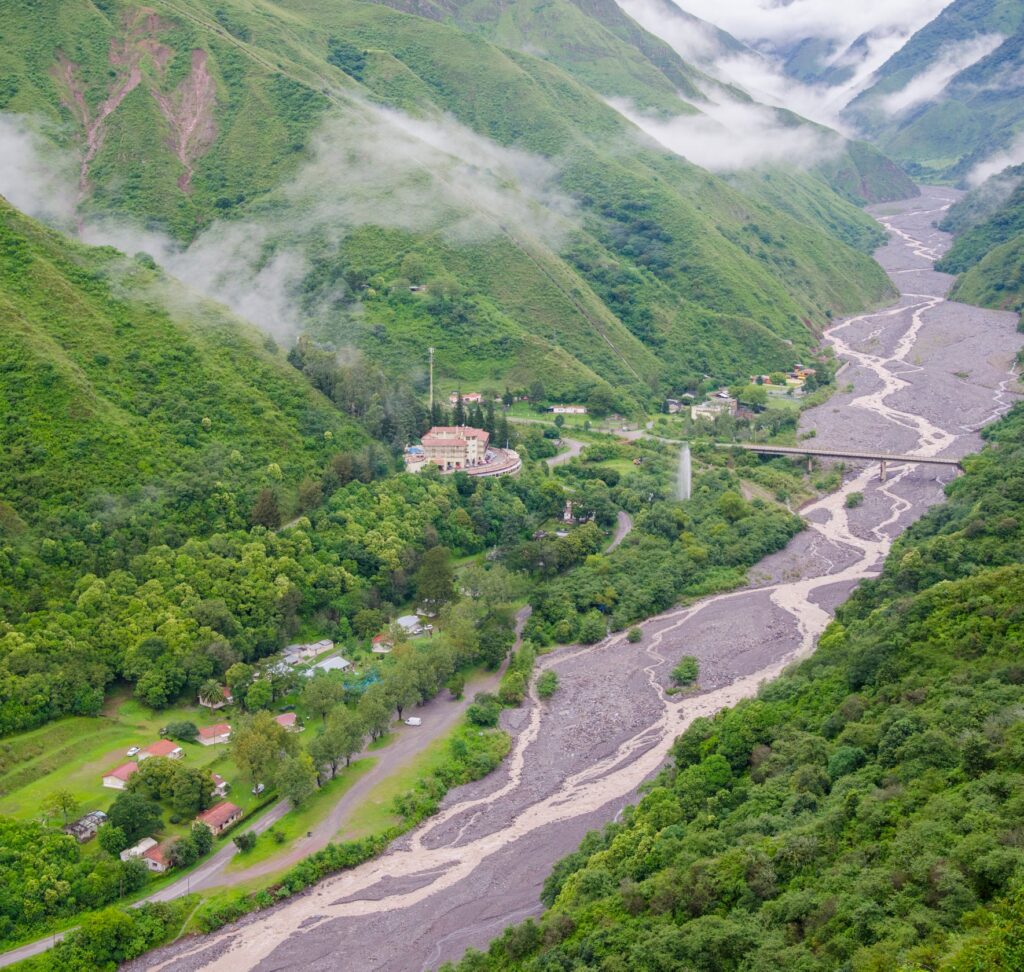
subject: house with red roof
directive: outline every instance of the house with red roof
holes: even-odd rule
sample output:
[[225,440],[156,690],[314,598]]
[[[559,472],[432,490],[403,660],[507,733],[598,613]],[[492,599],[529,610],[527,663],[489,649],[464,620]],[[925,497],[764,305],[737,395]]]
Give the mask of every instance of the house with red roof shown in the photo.
[[286,712],[275,717],[275,722],[290,732],[301,732],[303,728],[297,721],[296,713],[292,712]]
[[212,773],[211,777],[213,785],[212,795],[221,798],[225,797],[230,787],[230,783],[217,773]]
[[224,744],[229,742],[231,731],[231,726],[226,723],[219,723],[209,726],[205,726],[198,729],[197,739],[200,744],[206,746]]
[[150,871],[157,873],[163,873],[169,869],[172,865],[167,852],[169,845],[161,844],[145,850],[139,857],[144,862]]
[[138,771],[139,767],[135,762],[128,762],[119,766],[102,777],[102,787],[124,790],[126,786],[127,782],[131,775]]
[[205,824],[214,834],[218,835],[241,819],[244,811],[236,805],[228,801],[223,801],[199,814],[194,822]]
[[162,739],[144,748],[139,752],[138,757],[139,762],[151,757],[164,757],[174,759],[181,759],[184,755],[184,751],[179,745],[171,740]]

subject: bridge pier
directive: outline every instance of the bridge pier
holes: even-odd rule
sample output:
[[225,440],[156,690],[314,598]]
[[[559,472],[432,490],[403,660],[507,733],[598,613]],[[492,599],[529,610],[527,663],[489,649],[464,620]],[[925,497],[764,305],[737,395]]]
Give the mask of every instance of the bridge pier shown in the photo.
[[880,482],[886,482],[887,476],[887,460],[883,459],[880,462]]
[[807,457],[807,472],[809,476],[813,471],[813,458],[810,454]]

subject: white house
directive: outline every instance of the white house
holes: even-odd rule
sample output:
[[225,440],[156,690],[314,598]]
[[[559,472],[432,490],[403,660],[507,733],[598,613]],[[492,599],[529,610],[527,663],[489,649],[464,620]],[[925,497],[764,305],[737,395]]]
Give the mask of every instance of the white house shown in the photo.
[[326,652],[333,650],[335,646],[333,641],[329,639],[323,639],[313,643],[287,645],[283,652],[284,660],[288,665],[294,666]]
[[402,629],[407,636],[415,636],[423,633],[423,627],[418,616],[414,615],[407,615],[397,618],[396,622]]
[[120,852],[120,860],[127,861],[132,858],[140,857],[148,851],[157,846],[158,842],[151,837],[145,837],[133,846]]
[[555,405],[550,408],[551,413],[558,414],[582,415],[587,414],[587,407],[580,405]]
[[322,660],[309,668],[304,673],[306,677],[311,677],[318,671],[332,672],[333,671],[344,671],[351,667],[351,662],[340,656],[335,655]]

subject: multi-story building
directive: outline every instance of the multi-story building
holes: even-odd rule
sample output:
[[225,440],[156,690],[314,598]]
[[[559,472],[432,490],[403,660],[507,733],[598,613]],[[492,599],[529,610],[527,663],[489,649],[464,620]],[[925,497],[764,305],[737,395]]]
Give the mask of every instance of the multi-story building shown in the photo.
[[489,436],[486,431],[465,426],[434,426],[421,440],[422,446],[426,461],[432,462],[443,470],[467,469],[483,464],[486,460]]

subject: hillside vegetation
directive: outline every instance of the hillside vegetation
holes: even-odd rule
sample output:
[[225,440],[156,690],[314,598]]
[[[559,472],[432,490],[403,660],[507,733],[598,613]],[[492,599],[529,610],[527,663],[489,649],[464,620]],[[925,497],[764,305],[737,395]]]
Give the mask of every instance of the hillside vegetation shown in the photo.
[[[1009,148],[1024,118],[1021,69],[1024,65],[1024,8],[1014,0],[954,0],[878,70],[875,83],[859,95],[844,112],[845,119],[859,127],[880,149],[904,164],[913,176],[923,179],[960,179],[997,150]],[[971,43],[977,44],[975,61],[953,72],[947,84],[935,92],[928,72],[942,71],[943,60],[962,56],[966,63]],[[920,85],[920,95],[913,95],[914,84]],[[904,103],[898,96],[909,91]]]
[[[352,0],[253,5],[245,0],[157,0],[145,7],[120,0],[42,0],[7,12],[0,42],[0,108],[50,119],[52,139],[81,162],[81,209],[87,216],[127,219],[186,243],[249,237],[259,242],[243,261],[248,272],[278,258],[298,327],[332,347],[358,346],[396,375],[422,382],[425,345],[437,346],[440,375],[454,382],[500,385],[542,372],[550,397],[584,397],[597,386],[613,390],[623,408],[704,371],[730,377],[785,366],[810,350],[830,316],[880,302],[892,291],[868,255],[880,239],[872,221],[815,174],[788,174],[799,188],[783,211],[756,178],[732,185],[653,145],[602,100],[613,93],[662,110],[692,111],[684,97],[702,76],[608,3],[523,8],[501,15],[487,4],[422,8],[428,17]],[[862,147],[836,158],[831,179],[850,200],[892,191],[894,169]],[[523,40],[557,26],[553,50],[574,51],[573,31],[583,31],[599,57],[568,55],[550,61],[522,53]],[[467,355],[467,333],[481,342]]]
[[816,655],[761,691],[759,698],[693,724],[675,744],[673,764],[623,820],[587,837],[579,851],[559,862],[544,886],[545,916],[508,930],[485,954],[468,954],[459,969],[592,969],[667,970],[856,969],[1008,970],[1020,967],[1024,849],[1021,844],[1024,674],[1020,663],[1024,594],[1024,411],[1020,408],[987,432],[988,446],[948,488],[949,500],[909,530],[895,545],[878,580],[863,584],[822,637]]
[[937,265],[942,272],[961,274],[951,294],[956,299],[981,306],[1020,312],[1024,309],[1024,165],[1006,169],[967,195],[951,209],[941,228],[955,234],[954,245]]

